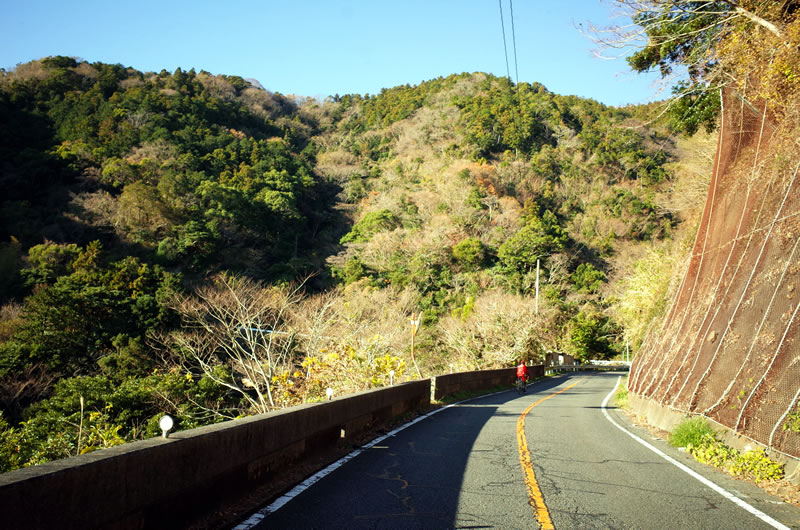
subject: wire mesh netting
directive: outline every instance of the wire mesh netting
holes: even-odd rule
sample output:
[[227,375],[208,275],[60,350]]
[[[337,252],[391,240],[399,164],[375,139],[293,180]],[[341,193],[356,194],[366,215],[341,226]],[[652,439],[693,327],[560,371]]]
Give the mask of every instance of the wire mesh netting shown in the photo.
[[654,328],[645,339],[632,366],[629,390],[679,411],[702,414],[743,435],[793,457],[800,458],[800,434],[790,427],[800,420],[800,339],[798,335],[800,299],[800,198],[797,186],[800,151],[795,145],[788,149],[767,108],[752,105],[732,90],[723,91],[722,121],[711,184],[688,267],[663,325]]

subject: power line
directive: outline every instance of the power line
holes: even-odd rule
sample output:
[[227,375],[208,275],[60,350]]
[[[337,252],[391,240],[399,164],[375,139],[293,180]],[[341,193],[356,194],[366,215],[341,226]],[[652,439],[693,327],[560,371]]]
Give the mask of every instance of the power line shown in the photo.
[[[515,75],[515,81],[511,81],[506,41],[503,15],[502,0],[498,0],[501,18],[501,27],[503,34],[503,41],[507,72],[507,76],[510,84],[509,90],[511,90],[515,82],[517,85],[517,97],[519,97],[519,88],[518,79],[519,81],[515,32],[513,10],[513,0],[509,0],[510,11],[512,30],[512,38],[514,53]],[[515,129],[519,129],[518,120],[518,112],[513,112]],[[519,146],[517,144],[515,151],[518,157],[519,151]]]
[[[512,42],[514,55],[515,73],[515,78],[514,83],[518,83],[519,79],[515,32],[514,16],[513,11],[513,0],[509,0],[512,34]],[[507,73],[507,77],[511,83],[511,81],[507,47],[506,37],[504,23],[502,0],[498,0],[501,22],[501,28],[503,36],[503,43]]]
[[498,0],[499,7],[500,11],[501,25],[503,40],[505,59],[507,71],[507,76],[510,82],[510,72],[508,60],[508,57],[506,41],[504,25],[503,11],[502,4],[502,0]]
[[515,83],[519,82],[518,68],[517,55],[515,34],[514,25],[513,0],[509,0],[511,21],[512,29],[512,40],[514,53],[515,75]]

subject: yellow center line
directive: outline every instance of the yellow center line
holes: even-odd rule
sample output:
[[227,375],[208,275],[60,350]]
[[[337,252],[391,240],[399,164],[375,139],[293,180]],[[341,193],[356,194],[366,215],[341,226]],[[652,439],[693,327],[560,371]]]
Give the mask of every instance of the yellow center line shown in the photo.
[[522,413],[518,419],[516,428],[520,459],[522,469],[525,483],[529,494],[529,503],[534,510],[535,516],[540,525],[543,530],[554,529],[554,526],[548,510],[544,502],[542,493],[536,480],[524,430],[525,426],[525,418],[532,409],[539,404],[551,398],[576,386],[580,381],[574,383],[529,405]]

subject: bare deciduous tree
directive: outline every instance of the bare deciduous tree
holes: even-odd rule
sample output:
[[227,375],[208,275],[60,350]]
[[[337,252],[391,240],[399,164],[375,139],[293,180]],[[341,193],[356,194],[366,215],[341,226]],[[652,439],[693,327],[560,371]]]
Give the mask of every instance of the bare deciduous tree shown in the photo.
[[[295,334],[287,324],[288,310],[300,301],[302,285],[291,287],[264,287],[257,282],[245,278],[226,275],[214,276],[212,283],[199,288],[192,295],[176,297],[170,305],[182,316],[183,328],[158,340],[181,355],[185,364],[200,368],[207,377],[241,395],[256,412],[266,412],[278,408],[274,394],[275,377],[292,366],[294,360]],[[229,372],[219,370],[220,365],[227,367]]]
[[521,359],[538,361],[545,345],[554,342],[549,332],[555,327],[547,320],[552,316],[549,310],[536,314],[534,301],[529,298],[497,291],[489,291],[474,301],[474,310],[467,316],[452,315],[442,319],[441,326],[442,339],[448,350],[452,352],[454,364],[457,369],[481,369],[511,366]]
[[0,379],[0,411],[3,409],[10,412],[13,417],[19,415],[25,406],[42,398],[47,394],[56,378],[43,364],[31,364],[26,366],[19,372],[13,371]]
[[338,333],[340,325],[339,319],[340,315],[337,306],[340,294],[336,289],[311,297],[296,305],[288,316],[293,329],[302,331],[299,337],[299,348],[306,357],[314,355],[324,348],[332,340],[332,336]]

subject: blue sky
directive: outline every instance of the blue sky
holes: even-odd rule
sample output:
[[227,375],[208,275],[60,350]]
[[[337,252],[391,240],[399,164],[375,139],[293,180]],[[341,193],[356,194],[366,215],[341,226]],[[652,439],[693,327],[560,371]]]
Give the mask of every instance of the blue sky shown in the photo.
[[[76,56],[91,62],[118,63],[144,71],[174,70],[178,67],[255,78],[270,91],[314,97],[348,93],[375,94],[382,89],[456,73],[482,71],[505,77],[506,68],[498,0],[295,0],[227,1],[141,0],[133,2],[100,1],[0,0],[0,15],[4,21],[0,39],[0,67],[11,69],[17,64],[50,55]],[[631,73],[624,60],[601,60],[592,55],[593,43],[574,26],[589,21],[601,26],[622,21],[610,19],[612,5],[598,0],[518,0],[513,3],[519,81],[543,83],[552,92],[592,98],[612,106],[644,102],[662,98],[653,84],[657,76]],[[511,75],[515,79],[509,1],[502,0]]]

